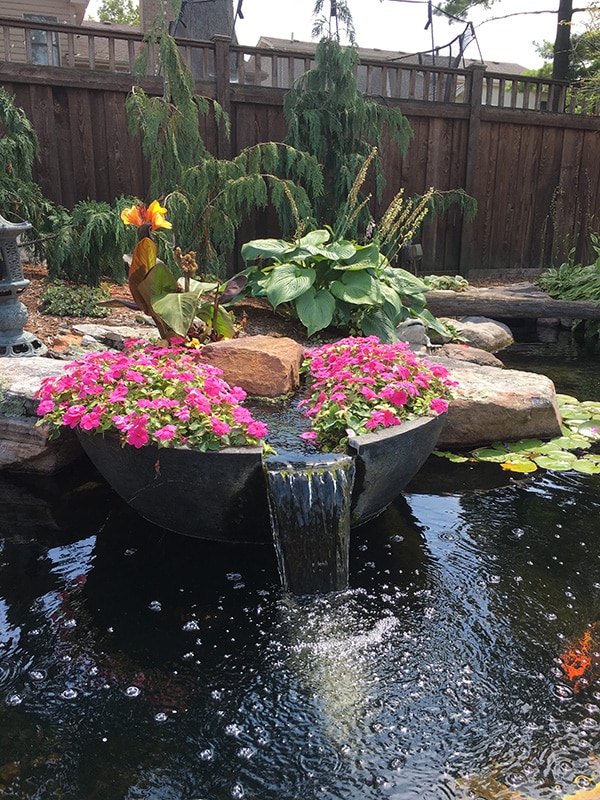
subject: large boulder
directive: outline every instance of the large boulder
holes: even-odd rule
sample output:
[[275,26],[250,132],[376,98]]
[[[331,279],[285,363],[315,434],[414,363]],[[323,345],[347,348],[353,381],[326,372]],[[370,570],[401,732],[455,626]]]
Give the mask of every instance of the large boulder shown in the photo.
[[446,319],[442,321],[454,327],[464,340],[472,346],[494,353],[499,351],[513,344],[514,340],[512,332],[508,326],[504,324],[486,317],[476,316],[466,316],[455,319]]
[[201,360],[220,368],[223,372],[223,378],[231,385],[241,386],[250,396],[273,398],[283,396],[299,387],[299,374],[304,355],[304,348],[291,338],[259,335],[250,337],[217,342],[202,347]]
[[65,430],[59,439],[49,442],[47,429],[35,426],[38,419],[36,409],[38,404],[34,397],[43,377],[62,374],[64,363],[48,358],[35,356],[20,358],[0,358],[0,442],[0,470],[41,474],[53,474],[83,454],[73,431]]
[[561,418],[554,385],[546,376],[515,370],[502,370],[495,367],[483,366],[441,358],[436,359],[450,370],[451,378],[458,383],[438,443],[438,449],[468,449],[497,441],[515,441],[526,438],[552,438],[561,434]]

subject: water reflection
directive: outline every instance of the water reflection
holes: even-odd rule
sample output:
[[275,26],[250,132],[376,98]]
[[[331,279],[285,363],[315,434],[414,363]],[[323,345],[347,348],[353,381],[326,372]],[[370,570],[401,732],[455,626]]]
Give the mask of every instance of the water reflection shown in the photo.
[[[379,798],[560,797],[590,788],[600,779],[600,681],[593,671],[587,684],[576,687],[560,662],[600,618],[599,480],[594,476],[542,473],[513,480],[500,471],[463,471],[432,458],[417,482],[382,517],[352,532],[350,590],[324,597],[294,599],[281,591],[272,546],[229,545],[173,536],[142,522],[94,477],[78,471],[69,484],[0,482],[3,507],[0,553],[0,796],[9,798],[164,799],[224,798],[367,800]],[[27,527],[25,508],[32,509],[32,527]]]

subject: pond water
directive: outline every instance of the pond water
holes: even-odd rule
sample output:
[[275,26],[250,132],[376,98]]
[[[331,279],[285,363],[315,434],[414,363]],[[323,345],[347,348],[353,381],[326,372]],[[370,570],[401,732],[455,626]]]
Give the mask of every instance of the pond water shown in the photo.
[[[214,544],[164,533],[134,516],[84,463],[58,479],[39,481],[2,477],[0,487],[0,795],[4,798],[142,800],[374,800],[378,798],[557,798],[590,788],[600,780],[600,669],[600,654],[592,655],[589,681],[568,682],[558,659],[586,633],[594,641],[600,613],[599,477],[540,471],[524,478],[506,476],[495,464],[455,465],[433,457],[405,493],[378,519],[352,532],[350,589],[327,597],[293,598],[281,592],[273,547]],[[598,384],[598,364],[582,368]]]

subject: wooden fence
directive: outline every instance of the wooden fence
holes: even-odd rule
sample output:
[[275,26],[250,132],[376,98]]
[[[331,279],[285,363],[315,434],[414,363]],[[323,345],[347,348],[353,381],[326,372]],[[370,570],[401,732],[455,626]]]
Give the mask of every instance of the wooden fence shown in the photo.
[[[479,210],[474,222],[466,222],[456,210],[426,222],[422,231],[423,272],[462,273],[537,269],[563,260],[574,247],[576,259],[590,259],[589,231],[598,229],[597,211],[600,200],[600,121],[577,85],[491,73],[478,64],[466,69],[451,69],[432,64],[362,60],[356,71],[359,87],[367,94],[402,109],[415,133],[405,158],[389,144],[385,147],[386,188],[381,203],[374,205],[375,217],[402,185],[409,196],[433,185],[442,191],[462,186],[477,199]],[[35,175],[45,195],[69,208],[83,198],[111,201],[122,193],[147,198],[149,169],[143,158],[140,139],[129,134],[124,101],[134,82],[152,95],[164,92],[155,54],[139,34],[0,18],[0,81],[33,123],[40,141],[41,157]],[[216,37],[212,43],[177,40],[183,56],[194,72],[199,93],[218,100],[230,115],[232,132],[229,141],[210,119],[204,120],[202,133],[209,151],[224,159],[259,141],[281,141],[287,134],[282,103],[288,85],[313,64],[314,53],[233,46],[227,37]],[[46,33],[48,64],[33,64],[27,42],[30,31],[42,27]],[[244,237],[277,233],[260,216],[244,229]],[[147,74],[134,77],[135,59],[147,47]]]

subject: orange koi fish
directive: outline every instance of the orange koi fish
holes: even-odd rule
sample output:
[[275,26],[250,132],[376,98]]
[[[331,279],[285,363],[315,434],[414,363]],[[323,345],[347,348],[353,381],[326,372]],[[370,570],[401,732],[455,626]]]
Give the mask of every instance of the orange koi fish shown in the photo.
[[598,623],[594,623],[590,628],[585,631],[579,640],[575,643],[573,647],[560,656],[561,666],[567,680],[573,684],[574,691],[578,691],[589,683],[597,665],[597,656],[592,633]]

